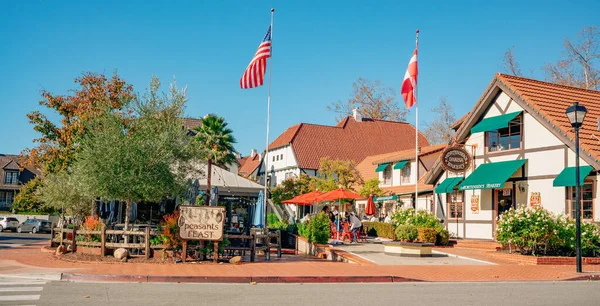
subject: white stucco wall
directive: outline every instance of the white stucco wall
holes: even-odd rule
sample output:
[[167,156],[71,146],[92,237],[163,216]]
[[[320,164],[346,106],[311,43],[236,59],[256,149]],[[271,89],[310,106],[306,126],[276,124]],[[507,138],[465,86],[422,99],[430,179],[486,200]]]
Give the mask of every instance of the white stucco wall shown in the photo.
[[[297,161],[293,152],[292,146],[288,145],[287,146],[281,147],[268,152],[267,157],[267,161],[268,167],[271,171],[267,172],[271,174],[271,184],[274,185],[280,184],[285,179],[286,173],[290,173],[290,175],[294,175],[299,176],[300,172],[297,165]],[[261,169],[264,169],[264,165],[261,165]],[[263,182],[262,177],[261,178],[261,182]]]

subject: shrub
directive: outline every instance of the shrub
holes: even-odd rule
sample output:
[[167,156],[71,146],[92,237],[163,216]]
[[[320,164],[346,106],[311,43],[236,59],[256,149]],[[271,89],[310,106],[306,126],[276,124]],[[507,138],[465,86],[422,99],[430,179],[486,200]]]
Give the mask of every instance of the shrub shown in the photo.
[[418,241],[423,242],[431,243],[435,243],[437,239],[437,233],[435,229],[433,228],[418,228]]
[[418,229],[416,226],[408,224],[404,224],[402,225],[398,225],[396,228],[396,235],[400,241],[409,242],[415,241],[418,237]]
[[395,234],[395,229],[393,225],[388,223],[380,222],[363,222],[363,226],[364,226],[369,229],[368,230],[368,235],[371,236],[386,238],[394,240],[396,239]]
[[330,221],[328,215],[323,212],[321,212],[310,219],[309,226],[309,242],[313,242],[319,244],[324,244],[328,243],[330,235]]
[[[82,224],[82,228],[85,230],[92,231],[98,231],[102,229],[103,223],[100,221],[98,216],[87,216]],[[86,234],[85,236],[85,240],[78,240],[81,238],[77,237],[77,241],[99,242],[101,241],[101,236],[98,234]]]
[[160,224],[160,231],[162,232],[159,236],[165,249],[174,249],[180,246],[181,240],[179,236],[179,227],[178,223],[179,215],[179,211],[177,210],[170,214],[163,216],[163,220]]
[[445,229],[440,230],[442,231],[437,232],[436,242],[436,245],[440,245],[445,246],[449,244],[449,240],[450,236],[449,231]]
[[[555,228],[548,247],[548,252],[552,254],[568,256],[574,256],[576,253],[576,243],[575,239],[576,235],[576,228],[575,221],[563,215],[556,216],[555,224]],[[582,222],[581,225],[581,234],[582,256],[596,256],[600,248],[600,229],[597,224]]]
[[267,223],[268,225],[278,223],[280,221],[276,214],[274,213],[268,213],[267,216]]
[[522,253],[534,255],[542,250],[546,250],[550,242],[555,230],[556,224],[554,216],[549,212],[540,207],[524,207],[517,209],[512,209],[504,213],[498,217],[496,236],[499,243],[516,247],[520,249]]
[[310,234],[309,229],[308,223],[299,223],[297,226],[298,235],[299,235],[304,238],[309,239]]

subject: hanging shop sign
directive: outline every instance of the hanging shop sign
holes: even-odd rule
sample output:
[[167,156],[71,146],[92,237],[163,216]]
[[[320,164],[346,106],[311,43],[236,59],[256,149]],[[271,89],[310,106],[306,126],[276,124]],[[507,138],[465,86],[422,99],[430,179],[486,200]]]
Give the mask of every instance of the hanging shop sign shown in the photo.
[[471,198],[471,210],[473,214],[478,214],[480,209],[480,200],[479,195],[472,195]]
[[374,197],[373,201],[376,202],[382,202],[389,201],[393,201],[398,199],[398,197],[397,195],[394,195],[390,196],[386,196],[378,197]]
[[178,222],[180,229],[179,233],[181,238],[187,240],[198,240],[221,241],[223,240],[223,233],[225,214],[225,207],[191,206],[180,206],[180,216]]
[[446,170],[453,173],[463,173],[470,167],[471,161],[471,157],[469,153],[465,149],[461,147],[447,147],[442,153],[441,159],[442,167]]
[[531,192],[530,201],[530,206],[540,206],[541,204],[541,196],[540,192]]

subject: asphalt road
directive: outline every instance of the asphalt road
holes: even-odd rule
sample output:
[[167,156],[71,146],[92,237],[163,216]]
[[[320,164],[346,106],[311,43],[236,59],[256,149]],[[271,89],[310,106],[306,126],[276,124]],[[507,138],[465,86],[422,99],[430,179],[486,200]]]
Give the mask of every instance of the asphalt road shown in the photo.
[[0,250],[25,245],[29,245],[45,241],[49,241],[50,237],[50,234],[46,234],[16,233],[4,231],[0,233]]
[[386,284],[202,284],[157,283],[153,284],[131,283],[85,283],[51,282],[43,285],[40,299],[35,302],[36,305],[204,305],[350,305],[437,305],[598,305],[600,298],[600,282],[486,283],[408,283]]

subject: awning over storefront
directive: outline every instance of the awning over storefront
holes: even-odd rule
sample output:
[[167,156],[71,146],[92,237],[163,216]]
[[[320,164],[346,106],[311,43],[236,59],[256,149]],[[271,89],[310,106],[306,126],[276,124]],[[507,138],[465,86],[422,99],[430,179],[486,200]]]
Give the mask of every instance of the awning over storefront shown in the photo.
[[[554,187],[559,187],[564,186],[569,187],[576,186],[576,167],[567,167],[554,179],[553,184]],[[593,169],[591,166],[580,166],[580,170],[579,177],[580,185],[583,185],[585,177],[587,177]]]
[[456,185],[462,180],[465,179],[462,177],[450,177],[452,178],[447,178],[436,187],[435,190],[436,193],[451,193]]
[[408,162],[408,160],[404,161],[401,161],[395,164],[393,168],[395,170],[404,168],[404,167]]
[[504,184],[528,159],[522,159],[520,160],[489,163],[483,164],[477,167],[474,172],[465,179],[459,186],[459,190],[467,190],[484,189],[501,188]]
[[381,164],[376,168],[376,172],[383,172],[389,164],[390,163],[383,163],[385,164]]
[[487,118],[483,119],[482,121],[477,124],[471,129],[471,133],[483,132],[495,130],[508,127],[509,122],[522,113],[522,111],[517,111],[519,112],[515,112],[503,115]]
[[398,196],[397,195],[394,195],[390,196],[375,197],[372,199],[376,202],[381,202],[397,200],[398,198]]

